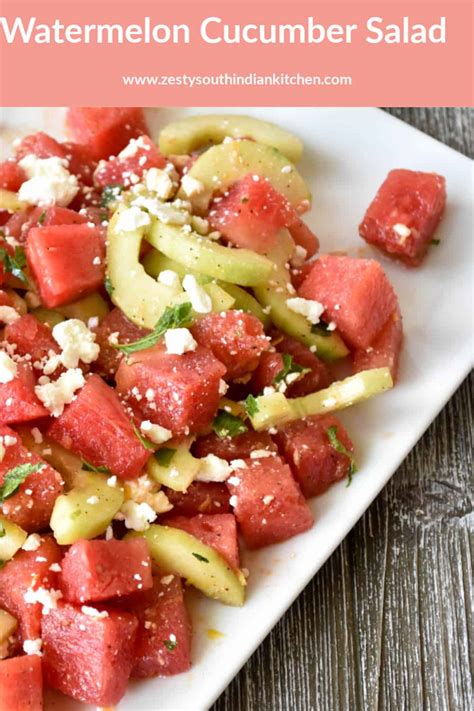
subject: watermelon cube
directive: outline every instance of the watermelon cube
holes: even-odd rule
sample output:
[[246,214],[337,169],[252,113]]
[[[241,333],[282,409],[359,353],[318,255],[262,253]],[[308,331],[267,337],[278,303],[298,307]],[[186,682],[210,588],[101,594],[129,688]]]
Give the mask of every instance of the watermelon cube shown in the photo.
[[88,222],[87,217],[75,211],[68,208],[57,206],[53,206],[42,212],[41,226],[45,227],[50,226],[68,224],[84,224]]
[[139,590],[146,590],[152,587],[151,562],[147,542],[138,538],[127,540],[82,540],[75,543],[68,550],[63,560],[60,578],[60,586],[66,601],[79,603],[100,601],[129,594]]
[[42,211],[40,208],[34,208],[30,207],[12,214],[6,222],[3,230],[6,235],[15,238],[20,244],[24,244],[27,233],[31,226],[37,225],[37,220]]
[[266,178],[250,174],[235,183],[222,198],[218,198],[211,205],[208,218],[213,229],[218,230],[226,240],[236,246],[253,250],[260,253],[267,252],[276,246],[279,230],[298,221],[298,214],[286,198],[275,190]]
[[[309,529],[314,523],[313,514],[307,505],[299,487],[292,475],[290,468],[277,456],[272,456],[245,460],[246,468],[239,468],[228,484],[235,515],[247,548],[254,549],[283,541]],[[238,483],[233,480],[238,478]]]
[[299,289],[299,296],[320,302],[325,308],[324,317],[328,322],[333,321],[346,341],[354,347],[364,348],[368,347],[387,321],[389,317],[398,307],[397,297],[381,265],[376,260],[360,259],[343,256],[324,255],[314,262],[312,269]]
[[89,186],[93,186],[93,175],[97,164],[87,147],[73,142],[66,142],[61,145],[65,151],[65,158],[68,162],[68,168],[69,172],[77,176],[82,185]]
[[139,108],[127,107],[123,108],[85,107],[73,107],[68,109],[66,116],[66,126],[74,141],[86,147],[94,160],[107,159],[112,155],[116,155],[128,144],[130,140],[148,132],[143,110]]
[[145,592],[136,593],[121,601],[121,605],[138,618],[138,626],[134,656],[134,661],[131,677],[144,678],[156,676],[171,676],[188,670],[191,666],[191,622],[185,606],[182,585],[179,577],[166,575],[154,577],[153,588]]
[[53,421],[48,430],[48,436],[66,448],[72,451],[97,467],[105,467],[113,473],[124,479],[131,479],[139,476],[150,454],[136,435],[131,422],[124,409],[115,391],[111,388],[97,375],[91,375],[72,403],[66,406],[63,413]]
[[41,588],[58,591],[58,573],[53,570],[59,566],[62,556],[61,549],[52,536],[44,536],[39,539],[39,546],[34,550],[21,550],[17,552],[14,558],[6,563],[0,570],[0,606],[16,618],[19,624],[19,642],[40,638],[41,627],[42,605],[37,602],[26,602],[25,595],[29,589],[34,590]]
[[65,158],[67,152],[60,143],[50,136],[43,132],[36,132],[38,133],[28,135],[24,137],[15,149],[16,157],[19,160],[27,155],[32,154],[41,159],[56,157]]
[[101,161],[94,174],[94,184],[102,188],[108,185],[121,185],[127,188],[139,181],[145,172],[153,167],[162,168],[166,166],[167,161],[159,152],[152,140],[147,136],[143,135],[136,139],[132,139],[121,154],[112,157],[107,161]]
[[229,502],[229,493],[225,484],[216,482],[211,482],[207,483],[203,482],[195,481],[188,488],[186,492],[177,492],[171,489],[164,487],[166,495],[173,507],[173,514],[191,517],[201,513],[210,514],[216,514],[229,513],[231,509]]
[[27,363],[17,363],[17,370],[15,378],[11,381],[7,383],[0,384],[0,424],[8,424],[25,422],[42,417],[49,416],[49,412],[38,399],[35,394],[34,389],[36,385],[36,380],[30,365]]
[[144,418],[171,430],[175,435],[197,433],[206,429],[217,411],[219,400],[219,384],[226,371],[225,367],[206,347],[198,346],[196,350],[177,355],[167,353],[164,345],[161,343],[151,348],[138,351],[122,361],[116,374],[117,388],[122,397],[135,407]]
[[100,324],[95,330],[96,336],[96,341],[100,347],[100,351],[99,356],[92,366],[95,371],[106,377],[114,375],[122,359],[123,354],[116,348],[112,344],[109,339],[115,333],[114,341],[116,337],[118,343],[129,343],[138,340],[148,333],[149,331],[138,326],[129,321],[120,308],[113,308],[105,317]]
[[43,711],[42,671],[41,658],[37,655],[20,656],[0,661],[0,709],[7,711]]
[[394,381],[397,379],[400,354],[403,343],[403,326],[402,319],[399,309],[389,317],[387,322],[370,346],[366,349],[358,349],[353,352],[353,371],[354,373],[374,368],[389,367]]
[[180,529],[192,535],[206,545],[213,548],[228,562],[231,567],[235,569],[239,568],[239,550],[237,534],[237,528],[235,516],[229,513],[221,514],[199,514],[190,518],[171,514],[162,521],[168,526]]
[[51,351],[54,353],[59,353],[59,347],[52,335],[51,329],[45,324],[40,322],[31,314],[26,314],[6,326],[4,334],[5,339],[10,343],[16,345],[15,354],[23,356],[31,355],[31,363],[37,363],[49,355]]
[[258,450],[277,451],[276,445],[269,434],[265,432],[255,432],[250,430],[244,433],[231,437],[232,436],[221,437],[214,433],[199,438],[193,445],[193,452],[197,457],[202,458],[210,454],[229,461],[248,458],[253,450]]
[[52,308],[69,303],[96,290],[103,284],[105,271],[104,263],[105,249],[101,231],[97,228],[79,224],[65,224],[30,229],[27,236],[26,253],[29,268],[38,283],[41,298],[45,307]]
[[444,177],[433,173],[427,173],[401,169],[389,171],[389,173],[366,212],[363,220],[359,227],[361,237],[390,256],[401,259],[408,265],[417,266],[421,263],[428,249],[435,231],[443,215],[446,202],[446,187]]
[[352,453],[353,445],[341,422],[335,417],[330,415],[307,418],[291,423],[279,431],[275,437],[282,456],[288,463],[305,497],[309,498],[322,494],[331,484],[348,476],[351,468],[351,457],[335,449],[328,435],[328,430],[334,427],[337,439],[348,452]]
[[102,608],[98,610],[86,606],[79,608],[67,603],[59,603],[58,607],[42,617],[41,629],[43,644],[43,670],[45,681],[49,686],[77,700],[103,707],[116,705],[125,693],[129,676],[134,662],[134,650],[137,626],[137,620],[131,613]]
[[219,313],[211,313],[198,320],[192,328],[192,333],[197,342],[211,350],[216,358],[224,364],[227,370],[226,376],[230,379],[237,379],[245,376],[251,372],[257,367],[261,354],[269,348],[269,341],[265,334],[262,324],[255,316],[241,311],[230,310]]
[[24,447],[18,434],[6,426],[0,426],[0,435],[5,453],[0,464],[0,485],[3,483],[8,472],[18,466],[26,464],[41,465],[40,469],[29,474],[19,486],[15,493],[6,499],[1,506],[2,513],[8,518],[28,532],[34,532],[43,529],[48,526],[54,504],[57,497],[62,492],[63,482],[59,473],[37,455]]
[[25,173],[18,165],[14,159],[10,159],[0,163],[0,189],[16,192],[18,191],[22,184],[27,178]]
[[311,258],[319,249],[319,240],[309,227],[299,217],[294,223],[288,226],[289,231],[295,243],[304,249],[306,252],[305,258]]

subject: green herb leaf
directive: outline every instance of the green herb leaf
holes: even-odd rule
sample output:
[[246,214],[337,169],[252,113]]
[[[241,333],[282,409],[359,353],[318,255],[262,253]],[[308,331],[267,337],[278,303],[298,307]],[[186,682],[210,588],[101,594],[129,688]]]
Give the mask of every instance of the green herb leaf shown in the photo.
[[96,467],[91,463],[86,460],[82,459],[82,469],[89,472],[108,474],[111,474],[111,472],[108,468],[104,466],[100,466]]
[[176,648],[177,644],[177,642],[170,639],[167,639],[163,641],[163,643],[168,650],[168,651],[172,651]]
[[303,375],[311,371],[310,369],[293,362],[293,358],[290,354],[282,354],[283,364],[282,370],[278,372],[273,381],[275,385],[286,380],[287,376],[293,373],[297,373]]
[[248,396],[243,403],[246,411],[250,417],[253,417],[259,410],[257,399],[252,395],[248,395]]
[[209,560],[205,557],[195,552],[192,552],[192,555],[197,559],[202,562],[209,563]]
[[248,428],[242,419],[224,410],[219,410],[219,411],[213,422],[213,430],[220,438],[231,437],[235,437],[248,431]]
[[0,504],[13,495],[30,474],[36,472],[44,466],[44,463],[30,464],[21,464],[8,471],[5,476],[1,487],[0,488]]
[[160,466],[168,468],[177,450],[172,448],[163,447],[158,450],[154,452],[154,457]]
[[38,222],[39,225],[43,225],[46,217],[46,211],[43,210],[40,215],[37,222]]
[[28,279],[22,270],[26,265],[26,256],[22,247],[15,247],[13,256],[4,248],[0,248],[0,260],[3,264],[5,272],[10,273],[24,283],[28,285]]
[[110,204],[116,202],[120,196],[124,189],[124,186],[117,184],[110,184],[105,187],[102,193],[100,206],[104,208],[109,208]]
[[156,447],[156,446],[145,437],[142,434],[133,421],[131,423],[135,434],[145,448],[154,451]]
[[357,470],[353,455],[340,441],[337,436],[337,430],[336,426],[328,427],[327,433],[329,441],[332,447],[338,452],[348,457],[350,461],[350,466],[347,481],[346,487],[350,485],[353,475]]
[[5,528],[3,524],[3,523],[0,522],[0,538],[3,538],[6,534]]
[[439,239],[432,239],[431,242],[432,245],[437,246],[440,244],[441,240]]
[[190,302],[185,302],[166,308],[164,313],[155,326],[153,331],[137,341],[129,344],[119,344],[114,347],[129,355],[133,353],[153,346],[157,343],[167,330],[189,325],[192,320],[192,306]]
[[110,277],[106,276],[104,282],[104,286],[106,291],[111,298],[114,290]]

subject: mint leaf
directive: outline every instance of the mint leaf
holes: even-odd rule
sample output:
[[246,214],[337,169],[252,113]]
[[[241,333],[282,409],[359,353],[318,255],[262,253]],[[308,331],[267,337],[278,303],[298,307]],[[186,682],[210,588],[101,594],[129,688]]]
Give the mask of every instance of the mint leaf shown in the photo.
[[37,222],[38,222],[39,225],[43,225],[46,217],[46,211],[43,210],[40,215]]
[[103,208],[109,208],[110,204],[116,202],[125,188],[119,184],[110,184],[105,187],[102,193],[100,206]]
[[215,418],[214,418],[212,427],[214,431],[220,438],[231,437],[235,437],[248,431],[248,428],[242,419],[224,410],[220,410]]
[[177,450],[172,448],[162,447],[154,453],[154,457],[160,466],[167,468],[170,464]]
[[303,375],[311,371],[310,369],[293,362],[293,358],[290,354],[282,354],[283,364],[282,370],[278,372],[273,381],[275,385],[286,380],[287,376],[293,373],[297,373]]
[[0,504],[13,495],[30,474],[34,473],[41,469],[45,465],[41,462],[36,464],[20,464],[7,472],[4,478],[3,483],[0,487]]
[[114,289],[110,277],[106,276],[105,280],[104,281],[104,287],[108,295],[111,297],[113,293]]
[[96,467],[91,463],[84,459],[82,461],[82,469],[89,472],[109,474],[111,474],[111,472],[108,468],[104,466],[100,466]]
[[253,395],[249,395],[243,403],[247,413],[249,417],[253,417],[259,410],[257,399]]
[[28,280],[22,269],[26,266],[26,256],[22,247],[17,246],[14,250],[14,254],[12,255],[4,248],[0,248],[0,260],[3,264],[5,272],[10,273],[24,283],[28,285]]
[[167,639],[163,641],[163,643],[168,650],[168,651],[172,651],[176,648],[177,644],[177,642],[170,639]]
[[337,436],[337,430],[336,426],[328,427],[327,433],[329,441],[331,445],[337,452],[342,454],[348,457],[350,461],[350,465],[346,487],[351,484],[353,474],[356,473],[357,469],[354,459],[353,455],[340,441]]
[[114,347],[128,355],[138,351],[152,347],[157,343],[167,330],[189,325],[192,320],[192,305],[188,302],[184,302],[171,307],[167,307],[151,333],[146,335],[141,339],[135,342],[127,344],[119,344]]

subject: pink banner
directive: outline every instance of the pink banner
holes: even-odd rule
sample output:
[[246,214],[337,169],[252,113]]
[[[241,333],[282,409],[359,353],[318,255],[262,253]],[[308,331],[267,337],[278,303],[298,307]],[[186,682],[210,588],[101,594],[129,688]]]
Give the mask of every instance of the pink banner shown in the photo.
[[330,105],[335,106],[388,105],[407,106],[470,105],[472,101],[472,3],[465,0],[434,2],[415,0],[292,2],[238,0],[238,4],[208,0],[167,2],[100,0],[87,0],[83,2],[2,0],[0,15],[0,102],[4,105],[213,105]]

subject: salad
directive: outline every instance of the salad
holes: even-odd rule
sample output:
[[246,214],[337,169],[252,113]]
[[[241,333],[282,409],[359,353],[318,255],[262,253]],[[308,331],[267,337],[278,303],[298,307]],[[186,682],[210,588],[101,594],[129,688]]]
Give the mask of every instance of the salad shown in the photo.
[[[296,166],[304,148],[297,137],[272,124],[246,116],[216,115],[193,116],[163,127],[155,143],[140,108],[69,108],[65,123],[72,142],[60,142],[40,131],[13,143],[14,155],[0,167],[0,708],[42,710],[43,684],[77,700],[107,708],[120,702],[129,680],[183,673],[192,665],[192,621],[185,605],[187,585],[222,604],[243,606],[249,571],[241,566],[240,548],[256,549],[282,542],[317,525],[308,501],[344,479],[348,487],[357,471],[353,442],[335,413],[394,387],[404,332],[397,297],[379,261],[337,253],[319,254],[319,241],[302,219],[311,206],[311,193]],[[391,171],[369,207],[359,229],[362,237],[388,255],[417,267],[427,254],[446,202],[445,180],[439,175],[399,169]]]

